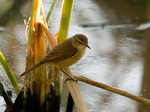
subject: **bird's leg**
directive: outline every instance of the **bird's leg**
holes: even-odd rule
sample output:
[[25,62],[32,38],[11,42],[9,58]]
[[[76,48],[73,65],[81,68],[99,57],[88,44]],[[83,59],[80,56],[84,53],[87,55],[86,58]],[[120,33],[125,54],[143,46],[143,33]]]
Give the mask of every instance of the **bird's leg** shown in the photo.
[[78,81],[73,77],[71,76],[63,70],[61,68],[60,70],[68,76],[71,77],[67,79],[64,81],[71,80]]

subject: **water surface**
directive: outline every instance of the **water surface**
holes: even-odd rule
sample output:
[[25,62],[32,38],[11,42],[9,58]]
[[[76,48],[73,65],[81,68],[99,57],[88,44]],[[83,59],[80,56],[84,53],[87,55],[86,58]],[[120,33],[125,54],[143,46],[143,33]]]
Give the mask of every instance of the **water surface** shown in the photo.
[[[76,0],[74,4],[74,9],[72,15],[68,37],[70,37],[78,33],[83,33],[88,37],[91,50],[87,49],[85,56],[81,60],[71,67],[73,74],[78,75],[82,75],[96,81],[104,83],[121,89],[138,96],[142,96],[150,99],[150,90],[149,86],[150,80],[150,71],[149,67],[150,63],[150,55],[149,46],[150,48],[149,29],[150,25],[149,18],[150,14],[149,10],[149,6],[150,2],[147,0],[106,0],[85,0],[87,1],[80,0]],[[0,49],[4,55],[15,76],[21,87],[23,82],[18,75],[24,71],[25,65],[26,50],[26,46],[27,42],[25,36],[25,32],[24,19],[28,19],[30,15],[31,3],[30,1],[25,1],[23,5],[10,13],[9,17],[12,17],[3,24],[0,21]],[[88,108],[89,112],[150,112],[150,107],[144,105],[125,97],[116,94],[111,92],[107,91],[85,84],[81,82],[78,82],[79,87],[84,100]],[[54,34],[59,30],[59,26],[61,15],[61,0],[57,6],[54,12],[51,23],[49,26],[49,30]],[[0,75],[2,78],[0,80],[5,84],[7,88],[11,88],[8,82],[9,81],[1,65],[0,66]],[[46,15],[47,14],[52,1],[45,0],[43,2]],[[66,101],[65,99],[62,103],[61,111],[64,112],[65,107],[64,106]],[[64,97],[65,95],[66,88],[63,89]],[[3,108],[5,104],[0,104],[1,108]],[[4,14],[0,14],[1,19]],[[11,6],[10,4],[4,3],[7,5]]]

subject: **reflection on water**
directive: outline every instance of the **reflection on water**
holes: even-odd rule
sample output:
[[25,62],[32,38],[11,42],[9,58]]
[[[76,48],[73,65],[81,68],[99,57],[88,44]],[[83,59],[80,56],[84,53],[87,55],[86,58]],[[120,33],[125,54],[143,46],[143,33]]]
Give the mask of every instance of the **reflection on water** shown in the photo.
[[[89,39],[89,44],[92,49],[87,51],[84,57],[77,63],[71,67],[74,74],[79,75],[83,75],[96,81],[111,85],[129,92],[136,95],[145,97],[150,99],[150,90],[149,85],[150,75],[150,71],[149,67],[150,63],[149,45],[150,43],[149,32],[149,6],[150,2],[147,0],[89,0],[84,1],[82,0],[77,0],[74,5],[74,9],[71,22],[69,33],[69,37],[77,33],[82,33],[86,35]],[[23,24],[23,18],[27,19],[30,15],[29,2],[26,2],[18,11],[24,14],[16,14],[9,20],[5,26],[0,25],[0,49],[6,58],[17,79],[17,80],[21,85],[21,80],[18,76],[24,69],[26,52],[25,51],[26,48],[25,27]],[[92,87],[89,85],[79,82],[78,84],[82,94],[84,100],[88,108],[89,112],[150,112],[150,107],[146,106],[127,98],[98,88]],[[50,24],[50,29],[54,35],[59,29],[59,23],[61,15],[60,10],[61,2],[59,2],[53,16],[51,26]],[[0,64],[0,74],[3,78],[3,82],[4,81],[8,80],[6,75]],[[50,5],[50,1],[45,0],[44,5],[47,13]],[[64,107],[62,107],[61,111],[64,112]],[[22,9],[26,9],[25,11]]]

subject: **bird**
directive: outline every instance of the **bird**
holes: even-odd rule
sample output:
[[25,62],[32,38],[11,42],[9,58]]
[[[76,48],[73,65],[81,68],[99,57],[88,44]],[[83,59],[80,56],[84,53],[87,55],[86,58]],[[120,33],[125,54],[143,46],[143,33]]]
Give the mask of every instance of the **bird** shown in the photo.
[[62,70],[67,67],[68,67],[73,64],[74,64],[80,60],[83,56],[85,54],[86,48],[87,48],[91,49],[88,44],[88,38],[83,34],[77,34],[73,36],[72,37],[65,40],[50,50],[50,52],[40,61],[36,64],[32,66],[32,67],[28,69],[19,76],[24,76],[26,74],[30,72],[36,68],[42,65],[48,63],[46,64],[50,64],[58,68],[67,75],[71,78],[73,79],[73,77],[72,77],[64,71]]

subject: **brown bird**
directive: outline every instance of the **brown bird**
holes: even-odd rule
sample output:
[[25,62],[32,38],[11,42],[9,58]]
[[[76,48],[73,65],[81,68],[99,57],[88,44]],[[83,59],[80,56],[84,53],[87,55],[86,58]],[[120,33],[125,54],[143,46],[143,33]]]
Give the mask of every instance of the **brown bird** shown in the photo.
[[46,57],[44,57],[41,61],[34,65],[30,68],[21,74],[20,76],[22,76],[30,72],[36,68],[46,63],[52,64],[53,65],[61,70],[70,77],[73,78],[64,71],[62,69],[67,67],[75,63],[81,59],[85,52],[87,47],[90,49],[90,47],[88,45],[88,40],[86,36],[82,34],[77,34],[72,37],[63,41],[63,42],[59,44],[55,47],[48,53]]

